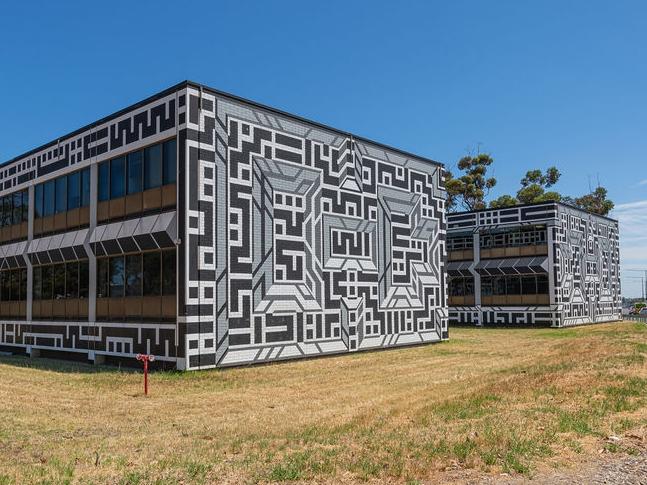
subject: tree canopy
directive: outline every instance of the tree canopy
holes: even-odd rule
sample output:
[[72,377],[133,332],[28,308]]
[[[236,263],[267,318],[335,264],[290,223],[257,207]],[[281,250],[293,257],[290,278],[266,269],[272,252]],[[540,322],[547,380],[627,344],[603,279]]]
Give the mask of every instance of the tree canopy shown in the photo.
[[452,173],[447,171],[445,184],[448,196],[447,203],[449,211],[455,210],[459,204],[464,210],[475,210],[482,209],[487,207],[485,200],[490,191],[497,183],[496,179],[492,177],[488,178],[486,176],[488,167],[494,162],[493,158],[488,154],[480,153],[474,156],[470,155],[464,157],[459,160],[457,167],[464,173],[460,177],[454,178]]

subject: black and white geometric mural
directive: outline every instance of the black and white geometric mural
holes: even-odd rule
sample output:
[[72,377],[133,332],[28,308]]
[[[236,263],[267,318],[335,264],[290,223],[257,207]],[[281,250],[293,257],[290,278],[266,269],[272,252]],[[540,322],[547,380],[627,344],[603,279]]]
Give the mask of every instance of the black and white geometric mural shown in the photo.
[[187,207],[181,258],[188,277],[179,321],[186,326],[187,368],[197,368],[248,363],[436,341],[447,338],[447,325],[444,265],[445,206],[440,165],[208,90],[191,87],[187,91],[186,174],[179,193]]
[[[142,351],[185,370],[268,361],[437,341],[448,338],[445,284],[445,196],[442,165],[192,83],[183,83],[0,166],[0,196],[28,188],[33,201],[34,185],[88,166],[93,167],[89,227],[65,234],[34,238],[32,229],[27,241],[0,246],[0,257],[26,265],[31,286],[32,266],[51,254],[89,259],[89,317],[80,321],[38,321],[26,320],[0,320],[0,347],[80,352],[92,359],[100,355],[130,358]],[[152,245],[177,247],[177,322],[96,321],[96,256],[136,250],[144,237]],[[97,224],[97,167],[100,162],[174,137],[177,141],[177,208],[155,218]],[[33,227],[33,207],[28,222]]]
[[[448,215],[448,235],[474,235],[474,258],[468,261],[451,261],[446,268],[450,275],[474,277],[476,301],[474,306],[449,306],[449,323],[464,325],[548,325],[559,327],[590,323],[621,320],[621,296],[619,274],[619,242],[618,221],[592,214],[564,204],[548,202],[530,205],[453,214]],[[502,274],[541,274],[548,275],[550,305],[485,306],[480,304],[480,282],[483,276]],[[544,256],[480,259],[478,234],[484,231],[499,231],[540,225],[546,227],[548,254]]]

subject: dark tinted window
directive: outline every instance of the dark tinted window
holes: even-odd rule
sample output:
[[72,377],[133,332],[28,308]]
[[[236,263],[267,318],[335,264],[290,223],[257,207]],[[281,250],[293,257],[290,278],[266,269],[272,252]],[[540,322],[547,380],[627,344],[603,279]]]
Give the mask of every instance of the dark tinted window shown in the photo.
[[41,286],[42,288],[42,278],[41,274],[42,270],[41,267],[33,267],[33,300],[40,300],[42,297]]
[[538,275],[537,278],[537,293],[540,294],[548,294],[549,292],[548,276],[546,275]]
[[60,178],[55,179],[55,207],[56,213],[63,212],[67,210],[67,177],[58,177]]
[[90,189],[91,191],[90,184],[90,168],[87,168],[81,171],[81,206],[85,207],[90,205]]
[[55,210],[55,183],[52,179],[44,184],[44,212],[43,210],[44,216],[50,216],[54,214]]
[[162,146],[158,144],[145,149],[144,181],[144,189],[149,189],[159,187],[162,181]]
[[10,271],[0,271],[0,299],[3,301],[10,301],[11,291],[11,286]]
[[110,162],[104,162],[99,165],[98,174],[98,201],[106,201],[110,199]]
[[109,260],[106,258],[97,259],[97,297],[101,298],[105,298],[109,296],[108,290],[109,270]]
[[142,296],[142,258],[141,254],[135,254],[126,256],[126,296]]
[[521,291],[520,278],[515,276],[516,277],[510,277],[506,278],[506,287],[507,295],[520,295]]
[[13,194],[13,223],[16,224],[21,223],[23,219],[22,195],[22,192],[17,192]]
[[122,297],[124,296],[124,285],[125,281],[124,274],[124,260],[123,256],[119,256],[110,258],[109,263],[109,276],[110,296],[111,298]]
[[12,204],[13,206],[13,201],[11,196],[6,196],[2,198],[3,212],[3,220],[2,225],[7,226],[12,225],[13,221],[13,211]]
[[503,277],[494,277],[492,287],[493,285],[493,295],[506,295],[506,289],[505,278]]
[[66,292],[65,294],[66,298],[78,298],[79,275],[78,270],[78,263],[76,262],[66,263]]
[[125,157],[120,157],[110,161],[110,198],[118,198],[125,195]]
[[35,204],[34,209],[35,213],[35,217],[38,218],[43,216],[43,184],[40,184],[35,187],[34,198],[34,202]]
[[88,298],[89,273],[89,264],[87,260],[79,261],[79,298]]
[[47,300],[52,299],[53,295],[53,266],[43,266],[42,269],[42,290],[41,288],[42,299]]
[[67,202],[67,206],[68,210],[76,209],[76,208],[80,207],[81,201],[80,173],[76,172],[67,176],[68,182]]
[[143,268],[144,272],[143,283],[143,292],[144,296],[156,296],[160,295],[161,285],[161,256],[159,252],[152,252],[150,253],[144,253],[143,258]]
[[9,271],[11,284],[11,301],[15,301],[19,300],[20,287],[20,283],[19,272],[15,270],[11,270],[13,271]]
[[28,190],[22,191],[22,219],[23,223],[28,221],[29,207],[29,203],[28,198],[29,200],[28,191],[26,191]]
[[142,158],[142,151],[137,151],[128,155],[128,167],[127,190],[128,194],[136,193],[142,191],[142,179],[143,175]]
[[22,267],[19,271],[20,277],[20,295],[19,299],[22,300],[26,300],[27,298],[27,269]]
[[487,296],[491,296],[493,293],[492,279],[489,277],[482,277],[481,282],[481,287],[482,295]]
[[163,145],[163,185],[171,184],[176,182],[176,140],[175,139],[167,141]]
[[537,293],[536,282],[536,278],[533,274],[533,276],[523,276],[521,280],[522,292],[523,295],[533,295]]
[[176,250],[162,251],[162,295],[175,295],[176,289]]
[[53,267],[53,280],[54,290],[53,288],[54,296],[53,294],[54,299],[60,299],[65,297],[65,264],[58,264]]

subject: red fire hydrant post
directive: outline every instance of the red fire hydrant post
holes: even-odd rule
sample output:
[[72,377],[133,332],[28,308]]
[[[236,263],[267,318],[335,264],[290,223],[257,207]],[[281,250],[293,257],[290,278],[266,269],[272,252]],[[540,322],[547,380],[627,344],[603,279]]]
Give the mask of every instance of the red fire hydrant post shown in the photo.
[[148,354],[137,354],[136,359],[143,362],[144,370],[144,392],[146,396],[148,393],[148,363],[154,361],[154,355]]

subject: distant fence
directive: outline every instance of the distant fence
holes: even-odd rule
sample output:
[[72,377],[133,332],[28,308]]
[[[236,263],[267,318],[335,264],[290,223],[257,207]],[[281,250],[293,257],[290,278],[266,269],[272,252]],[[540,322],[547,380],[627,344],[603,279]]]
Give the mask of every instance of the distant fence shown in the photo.
[[642,322],[647,323],[647,315],[624,315],[624,317],[626,320],[630,320]]

